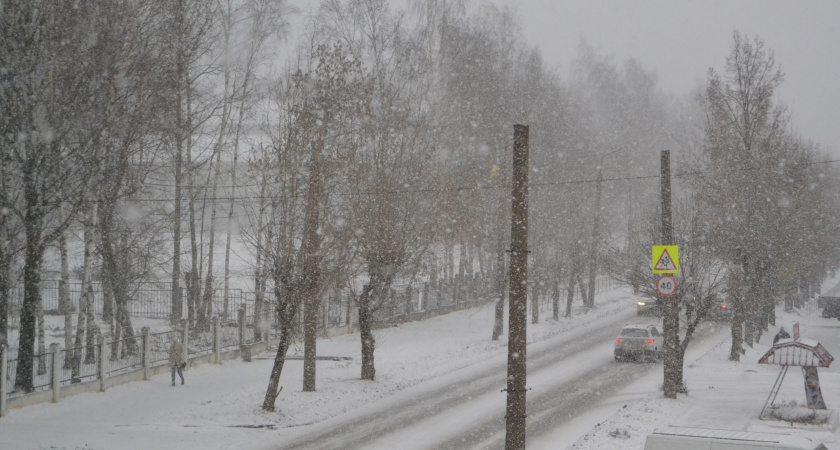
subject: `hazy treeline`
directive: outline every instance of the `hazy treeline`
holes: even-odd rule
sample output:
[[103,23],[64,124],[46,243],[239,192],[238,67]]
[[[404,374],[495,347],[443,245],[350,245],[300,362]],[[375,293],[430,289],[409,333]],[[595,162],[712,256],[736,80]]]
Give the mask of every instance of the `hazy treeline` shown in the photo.
[[[837,266],[835,173],[812,142],[794,132],[787,112],[773,95],[783,76],[761,42],[736,35],[723,72],[710,71],[707,84],[690,97],[676,98],[659,90],[656,74],[632,59],[619,64],[582,41],[567,77],[544,65],[541,51],[523,40],[518,19],[509,9],[467,0],[412,1],[404,12],[381,0],[326,0],[306,11],[296,11],[282,0],[90,0],[78,2],[0,0],[0,340],[8,335],[9,286],[24,285],[17,382],[28,390],[40,307],[38,286],[45,254],[59,254],[61,281],[80,280],[85,294],[94,280],[101,280],[107,301],[105,318],[115,334],[134,335],[127,309],[129,285],[139,280],[169,280],[173,289],[173,322],[186,302],[189,324],[200,331],[210,325],[212,292],[244,279],[256,295],[257,313],[272,312],[285,324],[277,377],[296,316],[303,314],[306,347],[314,359],[318,304],[329,290],[350,291],[358,308],[362,345],[362,378],[373,379],[375,340],[368,321],[395,283],[473,276],[492,281],[503,302],[509,233],[512,124],[530,125],[531,297],[558,297],[567,288],[566,316],[575,297],[594,307],[595,275],[609,274],[651,294],[650,245],[657,242],[659,150],[672,149],[675,179],[675,231],[685,257],[681,282],[686,307],[702,309],[701,300],[729,285],[738,285],[735,324],[749,336],[781,295],[794,298],[823,280],[826,268]],[[65,294],[66,344],[92,342],[94,317],[88,296],[75,312]],[[69,267],[68,240],[84,249],[83,264]],[[314,361],[308,362],[305,389],[314,389]],[[248,263],[245,274],[232,265],[232,252]],[[268,392],[264,408],[272,409],[276,392]]]

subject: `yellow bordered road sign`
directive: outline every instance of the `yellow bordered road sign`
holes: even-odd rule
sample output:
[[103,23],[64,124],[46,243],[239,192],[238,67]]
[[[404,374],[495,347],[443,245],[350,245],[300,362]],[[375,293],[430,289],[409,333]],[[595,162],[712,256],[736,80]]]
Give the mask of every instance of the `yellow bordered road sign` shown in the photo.
[[679,273],[679,247],[675,245],[659,245],[657,246],[652,246],[652,273]]

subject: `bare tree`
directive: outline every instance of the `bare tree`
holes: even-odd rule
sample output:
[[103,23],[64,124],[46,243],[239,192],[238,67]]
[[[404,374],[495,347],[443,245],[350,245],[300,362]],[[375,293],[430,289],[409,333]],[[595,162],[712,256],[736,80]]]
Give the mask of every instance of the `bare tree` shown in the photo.
[[273,242],[271,257],[278,318],[281,330],[280,341],[263,406],[264,410],[273,410],[280,377],[298,309],[302,306],[304,315],[304,391],[315,391],[315,367],[317,318],[323,286],[322,275],[325,271],[322,244],[331,235],[328,223],[328,197],[325,190],[330,178],[342,175],[343,153],[353,149],[353,134],[363,110],[367,81],[362,75],[359,62],[339,44],[315,46],[311,54],[312,68],[306,71],[302,68],[291,75],[288,84],[291,102],[286,106],[274,150],[275,180],[283,180],[283,194],[271,208],[274,215],[271,235]]
[[[212,19],[212,3],[196,0],[186,0],[177,2],[168,2],[163,16],[165,28],[162,34],[170,44],[167,56],[172,68],[166,86],[171,94],[171,104],[165,112],[171,124],[169,131],[172,146],[174,178],[174,206],[172,214],[173,227],[172,292],[172,304],[171,320],[173,324],[178,323],[182,315],[183,302],[181,287],[181,246],[183,215],[184,183],[193,180],[195,170],[191,153],[195,130],[209,114],[203,110],[197,111],[193,103],[198,81],[205,67],[203,58],[208,50]],[[194,206],[195,194],[192,189],[188,187],[192,252],[192,268],[187,277],[189,284],[188,298],[193,300],[193,306],[190,310],[194,315],[195,292],[199,288],[197,277],[198,249],[195,240],[195,213]]]
[[717,220],[718,241],[714,243],[722,259],[739,266],[743,285],[733,296],[732,344],[730,359],[739,360],[743,341],[752,346],[753,332],[753,321],[746,318],[754,311],[760,287],[758,268],[762,259],[772,252],[769,242],[762,239],[766,224],[772,223],[776,207],[766,200],[775,197],[779,179],[776,168],[785,160],[784,148],[781,144],[785,136],[788,120],[786,109],[775,102],[773,93],[783,80],[783,75],[776,65],[773,52],[765,49],[763,41],[758,38],[751,41],[734,32],[732,50],[727,58],[723,77],[710,68],[708,86],[703,97],[705,138],[704,149],[705,163],[703,167],[708,174],[699,179],[703,199],[710,211],[710,220]]
[[[33,389],[33,358],[37,309],[40,304],[40,266],[46,247],[57,239],[73,220],[83,201],[83,193],[94,165],[90,163],[95,148],[92,144],[102,131],[96,120],[96,107],[106,92],[97,88],[104,75],[99,69],[102,55],[93,20],[100,12],[100,3],[94,2],[83,10],[74,9],[72,4],[24,1],[20,2],[3,2],[0,29],[0,64],[4,69],[3,88],[0,92],[3,134],[1,147],[8,176],[21,186],[23,196],[15,203],[2,206],[12,210],[23,224],[25,239],[24,262],[24,303],[21,315],[21,330],[16,385],[27,392]],[[59,215],[61,204],[66,206],[66,215]]]

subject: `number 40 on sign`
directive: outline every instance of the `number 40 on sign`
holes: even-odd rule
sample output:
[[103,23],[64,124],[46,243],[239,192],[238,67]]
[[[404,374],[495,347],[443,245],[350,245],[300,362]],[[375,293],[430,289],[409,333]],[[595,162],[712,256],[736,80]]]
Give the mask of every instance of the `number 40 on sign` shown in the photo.
[[668,297],[674,295],[677,289],[677,284],[676,279],[669,275],[664,275],[657,280],[656,284],[656,288],[659,294],[663,296]]

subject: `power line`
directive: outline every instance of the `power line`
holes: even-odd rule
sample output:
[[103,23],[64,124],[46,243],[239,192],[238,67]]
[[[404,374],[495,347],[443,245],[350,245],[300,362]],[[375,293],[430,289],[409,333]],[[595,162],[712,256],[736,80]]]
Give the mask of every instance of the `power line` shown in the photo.
[[[485,185],[445,187],[421,189],[409,189],[374,191],[344,192],[333,192],[329,195],[344,196],[379,195],[387,194],[391,195],[420,194],[486,190],[495,189],[510,188],[509,184],[491,185],[489,183]],[[584,184],[600,182],[630,181],[659,179],[661,175],[646,175],[606,178],[600,180],[593,178],[574,180],[529,183],[529,187],[539,187]],[[206,197],[207,201],[231,201],[250,202],[264,200],[273,200],[286,197],[285,195],[273,195],[257,196],[244,195],[235,197],[227,196]],[[682,178],[713,173],[709,171],[692,171],[672,174],[673,178]],[[840,159],[794,164],[790,166],[809,166],[821,164],[840,163]],[[149,199],[137,199],[136,202],[174,202],[175,198],[151,198]],[[758,170],[760,168],[748,167],[749,168],[731,169],[725,172],[738,172]],[[257,186],[249,184],[247,185],[227,186],[230,187],[246,188]],[[197,200],[205,200],[204,197],[196,197]],[[204,188],[199,186],[198,191]],[[158,184],[152,186],[163,186]]]

